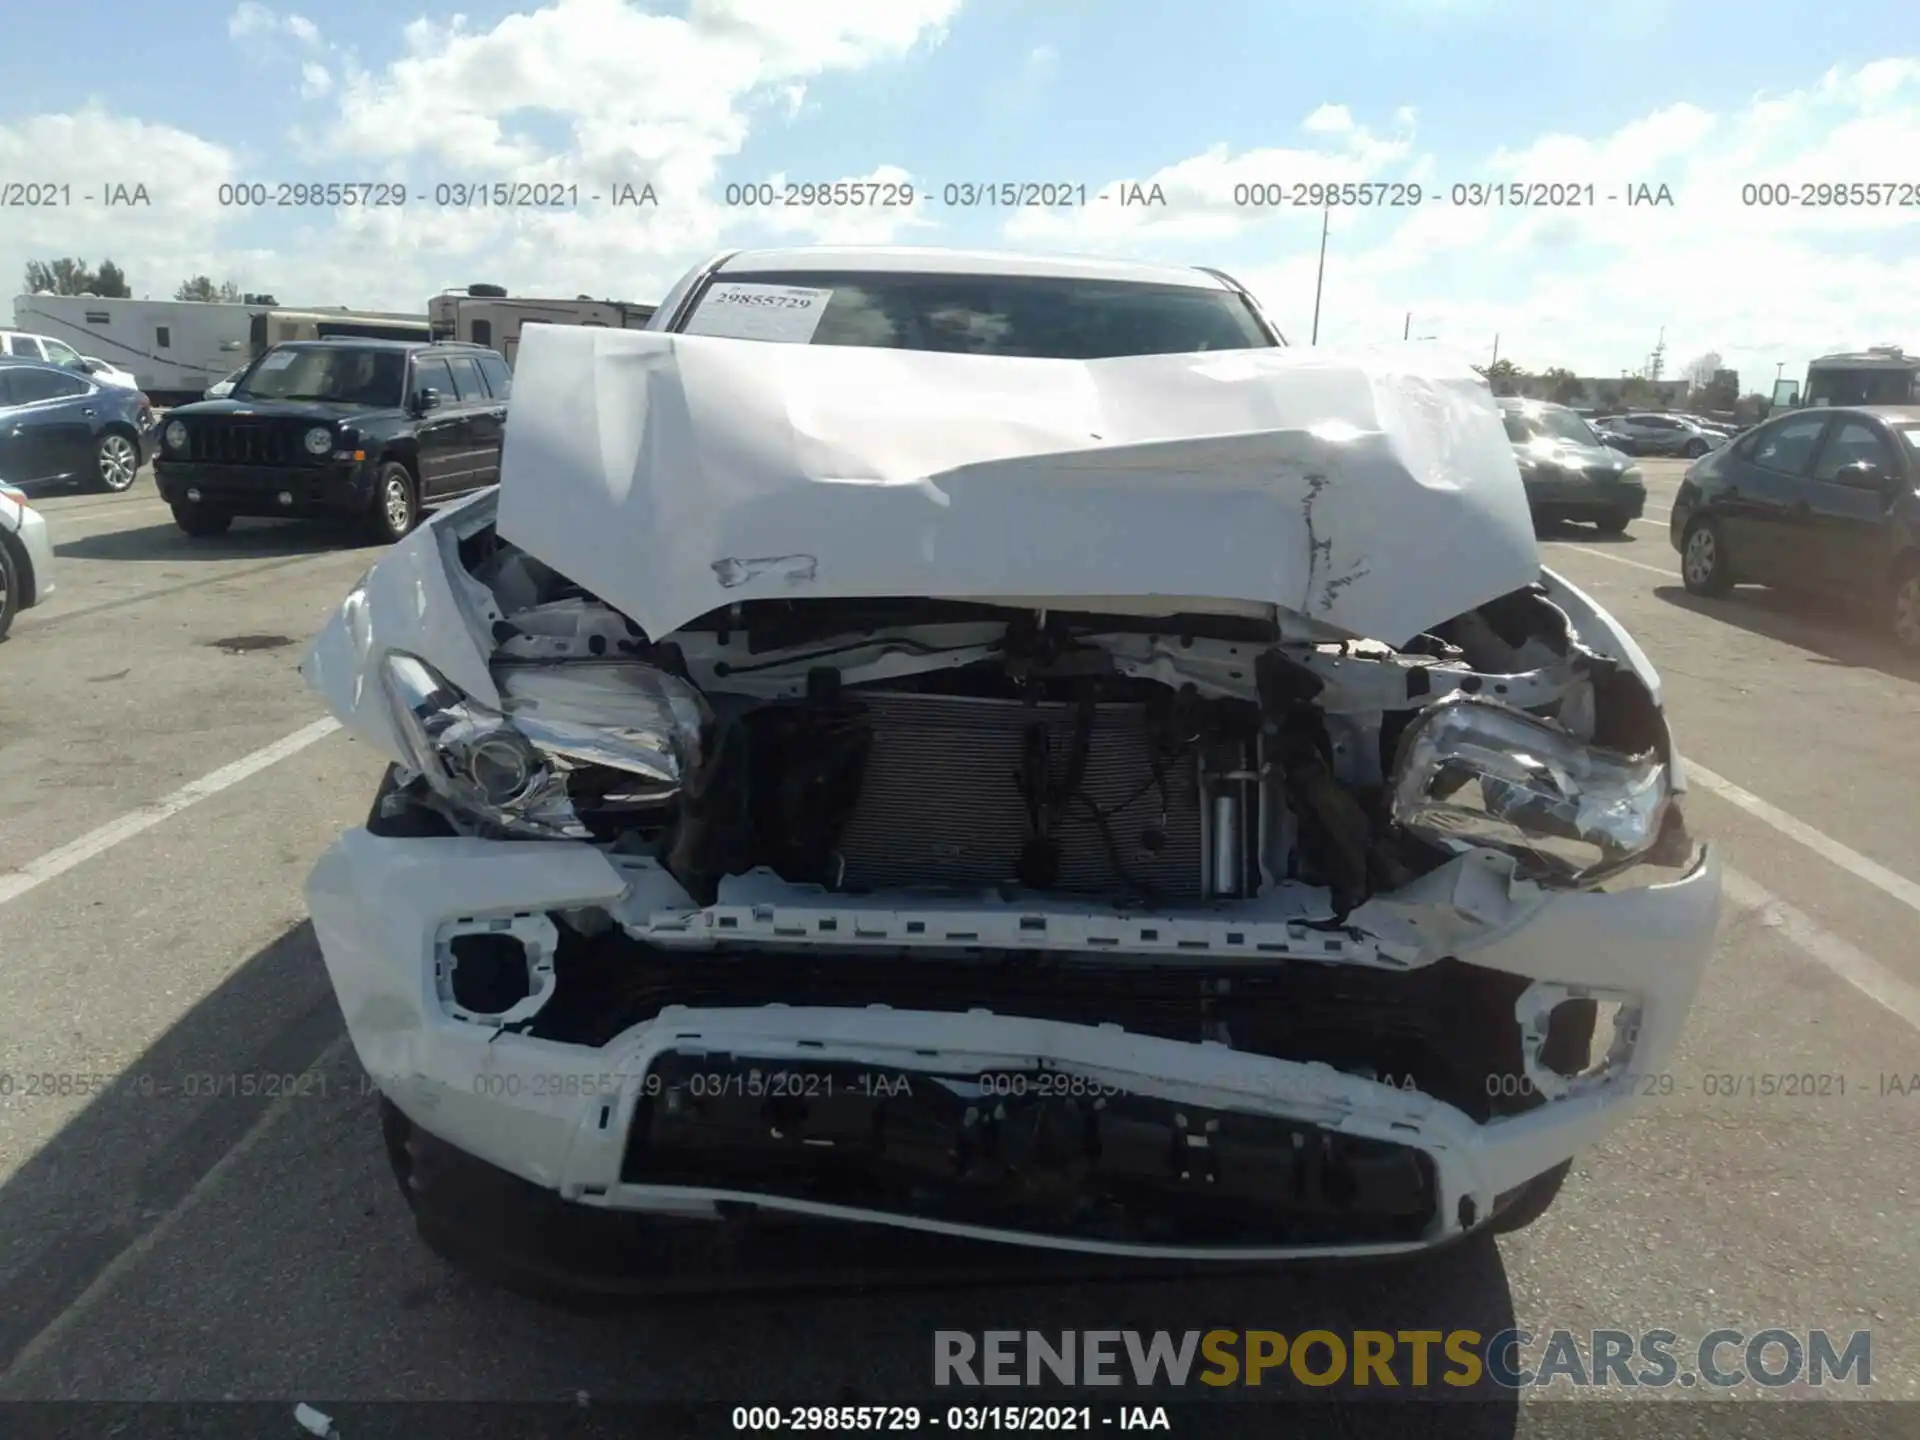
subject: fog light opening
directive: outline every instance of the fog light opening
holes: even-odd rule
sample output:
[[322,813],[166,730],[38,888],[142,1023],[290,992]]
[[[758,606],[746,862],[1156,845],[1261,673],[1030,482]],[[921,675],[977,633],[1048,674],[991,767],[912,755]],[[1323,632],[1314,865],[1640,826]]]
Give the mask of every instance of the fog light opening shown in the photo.
[[447,982],[454,1001],[469,1013],[480,1016],[501,1016],[532,994],[532,979],[525,945],[513,935],[485,934],[458,936],[450,944],[453,966]]
[[542,915],[522,915],[497,919],[459,921],[444,932],[435,954],[435,988],[446,1010],[457,1019],[493,1027],[516,1025],[535,1016],[551,996],[555,987],[554,958],[559,933],[551,920]]
[[196,488],[189,488],[186,492],[186,497],[189,502],[198,503],[202,498],[202,492]]
[[1606,1073],[1617,1050],[1630,1040],[1631,1010],[1623,1002],[1585,998],[1560,1001],[1549,1013],[1546,1038],[1540,1053],[1541,1065],[1571,1082],[1593,1080]]

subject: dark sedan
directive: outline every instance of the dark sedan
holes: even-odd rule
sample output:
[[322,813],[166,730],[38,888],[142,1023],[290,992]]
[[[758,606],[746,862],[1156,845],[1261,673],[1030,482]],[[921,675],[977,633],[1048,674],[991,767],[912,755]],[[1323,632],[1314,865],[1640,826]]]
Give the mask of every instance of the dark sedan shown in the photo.
[[74,478],[111,492],[127,491],[150,450],[155,418],[146,396],[138,391],[98,381],[84,373],[45,363],[11,362],[0,364],[0,478],[16,485]]
[[1721,595],[1743,580],[1871,604],[1903,650],[1920,655],[1920,407],[1875,406],[1797,410],[1768,421],[1688,468],[1671,513],[1670,539],[1682,557],[1682,582],[1695,595]]
[[1562,520],[1590,520],[1606,533],[1620,534],[1645,511],[1646,493],[1640,469],[1611,447],[1572,409],[1544,402],[1509,398],[1499,402],[1535,520],[1544,523]]

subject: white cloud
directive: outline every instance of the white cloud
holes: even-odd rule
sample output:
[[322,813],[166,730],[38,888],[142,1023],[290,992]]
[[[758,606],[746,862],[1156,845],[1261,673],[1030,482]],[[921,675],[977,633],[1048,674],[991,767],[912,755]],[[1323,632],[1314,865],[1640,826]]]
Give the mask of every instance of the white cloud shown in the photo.
[[[938,207],[834,209],[726,206],[723,183],[751,179],[731,165],[751,134],[821,105],[820,79],[898,60],[939,41],[962,0],[835,0],[796,7],[767,0],[691,0],[674,16],[615,0],[564,0],[487,25],[461,20],[411,22],[397,59],[371,69],[326,43],[310,21],[248,0],[231,13],[230,33],[256,46],[308,100],[298,171],[409,179],[417,201],[402,210],[298,213],[281,250],[263,254],[212,198],[240,163],[228,146],[96,109],[0,126],[0,175],[35,174],[98,189],[98,155],[137,154],[156,183],[148,209],[0,209],[0,269],[66,253],[120,262],[140,293],[167,294],[182,275],[204,272],[299,301],[411,308],[442,286],[487,280],[525,291],[654,299],[703,251],[764,236],[842,243],[943,239],[957,216]],[[1538,181],[1594,187],[1595,205],[1569,210],[1425,203],[1415,208],[1333,211],[1320,338],[1329,342],[1398,340],[1404,324],[1487,355],[1494,339],[1521,365],[1610,373],[1640,361],[1665,325],[1671,365],[1716,350],[1755,388],[1827,347],[1920,340],[1898,318],[1920,313],[1920,206],[1751,205],[1742,185],[1852,182],[1920,184],[1903,158],[1920,152],[1920,59],[1890,59],[1810,77],[1804,86],[1717,111],[1689,102],[1680,76],[1670,102],[1604,134],[1555,131],[1442,158],[1423,142],[1412,106],[1370,112],[1328,100],[1275,117],[1296,143],[1250,151],[1192,142],[1146,161],[1159,168],[1088,187],[1110,199],[1075,209],[1008,213],[1002,234],[1016,244],[1223,263],[1254,286],[1296,342],[1310,333],[1320,209],[1251,203],[1267,186],[1416,180],[1433,194],[1465,182]],[[435,209],[427,200],[435,181],[499,179],[578,185],[578,210]],[[585,197],[651,181],[659,208],[615,208]],[[1672,207],[1632,207],[1604,199],[1638,183],[1671,188]],[[1059,62],[1044,44],[1005,70],[1020,85]],[[1121,206],[1115,197],[1133,184],[1165,205]],[[883,163],[861,179],[909,181],[906,167]],[[837,179],[790,160],[794,180]],[[932,175],[940,154],[899,156]]]
[[[94,264],[111,257],[125,271],[136,294],[170,295],[181,278],[209,269],[223,213],[218,204],[219,185],[235,178],[236,160],[227,148],[170,126],[117,116],[97,107],[70,114],[42,115],[0,127],[0,177],[32,177],[56,203],[0,206],[0,277],[16,284],[28,260],[75,256]],[[129,179],[125,190],[111,195],[102,174],[101,156],[139,156],[146,203]]]
[[1302,121],[1302,128],[1311,133],[1324,134],[1340,134],[1350,132],[1355,126],[1348,108],[1341,105],[1323,104]]
[[[1393,133],[1375,137],[1343,105],[1323,104],[1302,122],[1323,144],[1310,149],[1233,152],[1219,144],[1154,173],[1170,200],[1164,211],[1098,209],[1017,217],[1005,227],[1008,238],[1191,259],[1196,241],[1256,258],[1241,273],[1296,340],[1311,330],[1319,213],[1233,205],[1233,187],[1258,181],[1415,180],[1445,198],[1405,209],[1336,209],[1331,225],[1320,333],[1324,343],[1398,340],[1411,310],[1416,334],[1437,334],[1485,356],[1498,332],[1502,353],[1533,369],[1559,364],[1603,375],[1640,364],[1665,326],[1669,358],[1718,350],[1749,388],[1768,389],[1777,361],[1792,371],[1826,348],[1917,340],[1892,318],[1920,312],[1920,180],[1902,158],[1920,152],[1920,59],[1890,59],[1827,71],[1805,87],[1718,112],[1678,101],[1598,136],[1554,132],[1456,164],[1415,150],[1411,111],[1396,113]],[[1453,185],[1537,182],[1579,191],[1580,208],[1450,204]],[[1881,184],[1880,204],[1800,203],[1803,185]],[[1667,187],[1673,204],[1629,206],[1624,197],[1636,186]],[[1793,204],[1755,204],[1754,185],[1774,183]]]
[[[1343,107],[1323,105],[1304,119],[1305,129],[1331,137],[1324,146],[1312,148],[1267,148],[1233,153],[1223,143],[1143,176],[1117,177],[1089,190],[1095,197],[1082,207],[1022,211],[1008,222],[1003,233],[1013,243],[1052,245],[1111,252],[1165,244],[1226,243],[1254,224],[1289,219],[1300,226],[1303,212],[1272,201],[1291,198],[1294,186],[1381,179],[1404,168],[1414,160],[1412,114],[1407,110],[1396,116],[1396,132],[1382,136],[1354,122]],[[1121,196],[1145,195],[1152,202],[1156,186],[1165,203],[1121,204]],[[1319,215],[1317,205],[1310,216],[1317,237]]]
[[230,16],[228,22],[228,34],[233,39],[268,38],[284,35],[311,49],[321,49],[324,43],[318,28],[309,18],[296,14],[282,15],[255,0],[242,0]]
[[[755,210],[755,218],[793,243],[845,245],[879,245],[911,242],[914,233],[935,226],[923,188],[915,191],[911,174],[899,166],[883,165],[863,176],[851,178],[867,202],[860,205],[788,206],[783,203]],[[784,200],[788,176],[778,173],[767,182],[773,194]],[[878,200],[915,193],[913,205],[881,205]]]
[[276,27],[276,16],[267,7],[252,0],[244,0],[229,17],[228,30],[230,37],[238,39],[256,34],[269,33]]

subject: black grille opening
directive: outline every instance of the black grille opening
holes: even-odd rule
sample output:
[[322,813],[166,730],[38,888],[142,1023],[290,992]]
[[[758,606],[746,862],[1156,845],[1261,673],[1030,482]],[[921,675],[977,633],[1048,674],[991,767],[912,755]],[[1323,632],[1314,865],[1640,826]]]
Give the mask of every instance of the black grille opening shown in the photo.
[[1015,1074],[966,1075],[831,1063],[798,1064],[729,1053],[688,1051],[659,1056],[628,1137],[623,1181],[722,1188],[975,1225],[1114,1242],[1219,1246],[1417,1242],[1436,1212],[1437,1186],[1431,1159],[1412,1147],[1322,1130],[1312,1124],[1112,1090],[1098,1095],[1010,1093]]
[[1413,971],[1375,970],[1353,965],[1294,961],[1228,967],[1017,951],[922,956],[850,948],[778,953],[749,947],[691,952],[652,948],[613,928],[588,938],[555,915],[561,939],[555,957],[555,994],[531,1024],[530,1034],[565,1043],[601,1046],[667,1007],[872,1006],[950,1013],[973,1009],[1081,1024],[1115,1023],[1129,1032],[1185,1042],[1223,1041],[1237,1050],[1305,1063],[1317,1062],[1440,1099],[1480,1122],[1535,1108],[1543,1099],[1526,1078],[1515,1006],[1528,978],[1447,959]]
[[197,463],[265,465],[286,465],[304,457],[304,451],[293,442],[297,439],[286,426],[272,423],[202,420],[189,425],[189,459]]

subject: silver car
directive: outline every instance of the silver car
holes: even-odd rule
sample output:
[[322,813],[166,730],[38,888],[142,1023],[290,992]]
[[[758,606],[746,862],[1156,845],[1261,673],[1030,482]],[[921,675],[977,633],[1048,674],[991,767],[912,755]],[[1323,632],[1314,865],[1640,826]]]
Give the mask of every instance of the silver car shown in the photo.
[[0,480],[0,641],[5,638],[17,613],[42,602],[53,592],[53,552],[44,516],[32,507],[25,493],[12,485]]
[[1725,444],[1725,436],[1707,429],[1682,415],[1637,412],[1609,418],[1606,424],[1608,445],[1636,456],[1681,456],[1697,458]]

